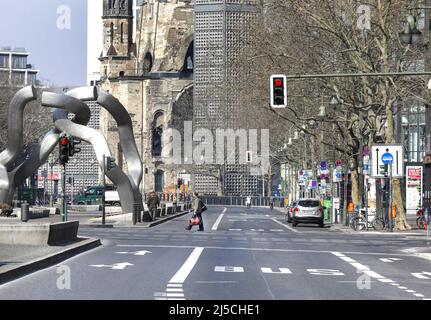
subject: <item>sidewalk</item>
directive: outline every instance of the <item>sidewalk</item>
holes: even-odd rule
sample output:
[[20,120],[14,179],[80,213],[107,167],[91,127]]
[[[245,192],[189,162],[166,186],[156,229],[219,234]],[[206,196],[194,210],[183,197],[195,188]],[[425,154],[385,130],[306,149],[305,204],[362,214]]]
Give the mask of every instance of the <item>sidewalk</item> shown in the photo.
[[52,266],[78,254],[97,247],[101,244],[99,239],[87,238],[82,238],[82,237],[71,243],[59,246],[54,246],[12,245],[0,244],[0,284],[16,279],[30,273]]

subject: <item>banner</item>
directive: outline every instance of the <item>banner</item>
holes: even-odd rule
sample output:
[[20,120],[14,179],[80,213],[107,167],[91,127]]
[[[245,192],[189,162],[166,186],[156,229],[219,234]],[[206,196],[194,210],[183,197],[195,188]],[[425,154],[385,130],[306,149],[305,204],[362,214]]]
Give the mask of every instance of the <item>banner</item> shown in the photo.
[[406,166],[406,207],[407,213],[411,214],[415,214],[418,209],[422,207],[422,194],[423,166]]

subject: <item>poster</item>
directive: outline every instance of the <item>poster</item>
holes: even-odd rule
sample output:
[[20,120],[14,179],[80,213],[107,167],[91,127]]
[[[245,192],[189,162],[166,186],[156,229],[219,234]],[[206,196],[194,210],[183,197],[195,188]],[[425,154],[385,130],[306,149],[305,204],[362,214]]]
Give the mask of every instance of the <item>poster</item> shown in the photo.
[[415,214],[418,209],[422,207],[422,188],[423,170],[423,166],[407,166],[406,169],[406,208],[408,214]]

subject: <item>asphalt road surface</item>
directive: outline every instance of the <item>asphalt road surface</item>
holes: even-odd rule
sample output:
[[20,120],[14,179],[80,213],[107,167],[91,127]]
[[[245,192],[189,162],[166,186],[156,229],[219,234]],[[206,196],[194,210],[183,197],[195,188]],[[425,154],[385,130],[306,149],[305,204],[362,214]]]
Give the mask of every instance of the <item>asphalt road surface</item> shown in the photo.
[[201,300],[358,299],[431,299],[431,262],[427,254],[420,255],[414,252],[426,252],[430,244],[424,239],[400,235],[358,234],[344,234],[330,227],[320,228],[316,225],[303,225],[293,228],[285,222],[283,214],[265,208],[225,207],[211,207],[204,215],[205,232],[199,232],[196,225],[191,231],[184,230],[190,215],[183,216],[149,229],[139,228],[116,228],[110,229],[80,228],[80,235],[102,238],[103,246],[74,257],[56,266],[39,271],[0,286],[0,299],[74,299]]

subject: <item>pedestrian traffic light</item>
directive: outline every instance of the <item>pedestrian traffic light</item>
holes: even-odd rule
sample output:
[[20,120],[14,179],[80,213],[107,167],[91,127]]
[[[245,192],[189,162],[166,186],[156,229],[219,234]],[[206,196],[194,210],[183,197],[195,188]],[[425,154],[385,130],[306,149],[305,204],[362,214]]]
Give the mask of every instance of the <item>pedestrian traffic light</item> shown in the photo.
[[81,152],[81,148],[76,147],[76,145],[82,144],[80,143],[83,142],[79,139],[74,139],[73,137],[68,141],[70,141],[69,150],[69,156],[73,156],[78,153]]
[[378,166],[380,167],[380,175],[382,175],[386,177],[388,176],[388,164],[386,164]]
[[107,157],[105,158],[106,160],[106,169],[107,171],[111,171],[116,165],[115,162],[115,158],[111,157]]
[[65,136],[60,139],[59,148],[59,163],[63,165],[64,165],[68,162],[69,158],[70,150],[69,152],[70,143],[69,138]]
[[287,105],[287,80],[285,75],[272,75],[270,80],[271,92],[270,103],[272,108],[285,108]]

